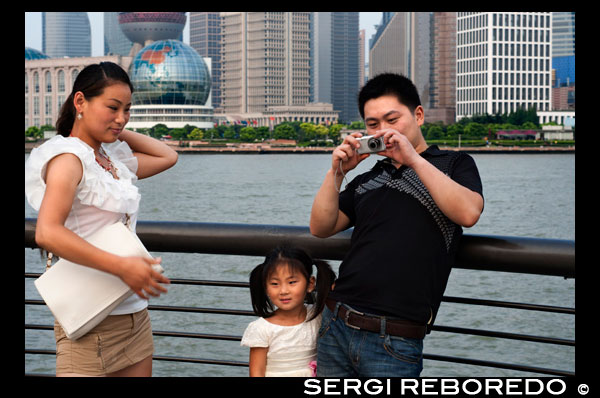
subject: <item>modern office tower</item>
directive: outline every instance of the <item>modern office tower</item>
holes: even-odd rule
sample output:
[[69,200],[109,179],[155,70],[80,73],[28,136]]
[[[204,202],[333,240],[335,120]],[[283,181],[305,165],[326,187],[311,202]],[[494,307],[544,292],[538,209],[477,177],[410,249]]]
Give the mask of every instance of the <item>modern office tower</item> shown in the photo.
[[224,113],[266,112],[268,107],[279,106],[305,105],[309,102],[310,94],[310,12],[222,12],[222,106]]
[[212,84],[211,88],[212,104],[216,112],[221,111],[221,18],[219,12],[190,12],[190,45],[203,57],[209,57],[212,61],[212,74],[211,72]]
[[331,22],[332,16],[332,12],[314,12],[312,18],[311,53],[311,87],[312,85],[311,102],[332,103],[332,97],[331,92],[332,86],[332,67],[331,63],[332,59],[332,27]]
[[455,119],[456,71],[456,12],[434,12],[432,16],[431,30],[432,34],[431,41],[432,46],[431,50],[430,77],[430,109],[426,112],[425,117],[427,121],[442,121],[446,124],[454,123]]
[[375,35],[370,39],[369,50],[369,77],[371,78],[379,74],[386,72],[398,73],[408,76],[409,72],[409,63],[408,56],[410,43],[408,40],[409,36],[408,31],[410,20],[410,12],[384,12],[382,15],[382,22],[378,25]]
[[520,108],[526,109],[534,107],[539,111],[549,111],[552,102],[551,83],[551,66],[552,48],[551,44],[552,12],[457,12],[457,103],[456,107],[457,119],[478,114],[508,114]]
[[87,57],[91,56],[91,33],[89,20],[87,12],[42,12],[42,52],[52,58],[61,57]]
[[357,95],[360,87],[359,80],[360,59],[359,54],[359,14],[355,12],[315,12],[313,16],[313,32],[311,40],[311,49],[313,53],[311,73],[313,85],[313,102],[333,103],[333,109],[340,112],[340,120],[347,123],[360,119],[357,104]]
[[359,87],[361,87],[366,83],[365,76],[365,50],[366,30],[362,28],[359,32]]
[[369,76],[373,77],[384,72],[388,72],[401,74],[411,79],[417,88],[424,107],[429,107],[430,37],[430,12],[394,12],[392,13],[383,13],[382,21],[375,34],[370,40],[369,63]]
[[128,56],[134,44],[132,41],[127,38],[120,27],[118,18],[119,12],[104,12],[104,55],[117,55]]
[[554,87],[566,87],[574,85],[575,81],[575,12],[552,12],[552,66],[555,71],[555,78]]
[[575,12],[552,12],[552,49],[553,57],[571,56],[575,56]]

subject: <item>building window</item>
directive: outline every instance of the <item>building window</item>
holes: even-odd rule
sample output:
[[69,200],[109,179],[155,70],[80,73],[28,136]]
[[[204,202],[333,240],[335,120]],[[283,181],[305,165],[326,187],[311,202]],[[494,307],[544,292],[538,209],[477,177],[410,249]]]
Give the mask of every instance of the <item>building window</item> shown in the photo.
[[65,92],[65,75],[63,70],[60,70],[59,69],[57,78],[58,82],[58,92]]
[[48,71],[47,70],[45,74],[46,92],[48,93],[52,92],[52,84],[51,73]]

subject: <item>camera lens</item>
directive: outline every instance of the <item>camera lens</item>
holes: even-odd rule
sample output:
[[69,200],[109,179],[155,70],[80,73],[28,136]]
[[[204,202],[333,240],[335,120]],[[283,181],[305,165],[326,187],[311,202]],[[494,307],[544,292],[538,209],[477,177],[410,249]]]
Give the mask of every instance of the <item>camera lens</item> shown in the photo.
[[378,140],[373,138],[369,140],[368,143],[369,148],[374,149],[378,148]]

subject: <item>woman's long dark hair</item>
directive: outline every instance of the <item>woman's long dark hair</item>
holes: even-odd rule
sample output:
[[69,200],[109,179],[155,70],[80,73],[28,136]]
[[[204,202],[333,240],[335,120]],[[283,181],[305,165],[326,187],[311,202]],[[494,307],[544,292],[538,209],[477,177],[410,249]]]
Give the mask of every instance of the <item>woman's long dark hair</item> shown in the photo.
[[81,91],[87,100],[102,94],[106,87],[119,82],[127,84],[130,87],[132,94],[134,90],[127,73],[117,64],[110,62],[100,62],[102,63],[89,65],[82,70],[78,75],[73,85],[73,90],[61,108],[56,123],[56,129],[58,133],[66,137],[70,135],[76,116],[76,110],[74,104],[74,94]]
[[314,260],[302,249],[289,246],[281,246],[276,248],[267,255],[264,262],[255,267],[250,275],[250,289],[252,304],[255,313],[260,317],[267,318],[274,314],[275,309],[268,297],[266,293],[266,280],[279,264],[287,264],[294,271],[300,272],[309,282],[313,270],[312,266],[315,265],[317,269],[316,283],[313,295],[307,295],[307,302],[315,305],[309,321],[315,318],[322,312],[325,305],[325,300],[329,291],[336,278],[335,274],[327,262],[320,260]]

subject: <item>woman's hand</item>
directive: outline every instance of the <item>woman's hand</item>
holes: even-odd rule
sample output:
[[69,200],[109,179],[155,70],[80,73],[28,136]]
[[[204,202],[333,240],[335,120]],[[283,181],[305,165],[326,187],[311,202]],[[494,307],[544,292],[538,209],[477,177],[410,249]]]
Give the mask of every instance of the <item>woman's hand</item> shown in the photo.
[[152,264],[160,264],[162,258],[128,257],[124,257],[121,270],[118,276],[142,299],[148,300],[148,295],[156,297],[160,296],[160,293],[166,293],[167,289],[158,283],[170,284],[169,279],[152,268]]

